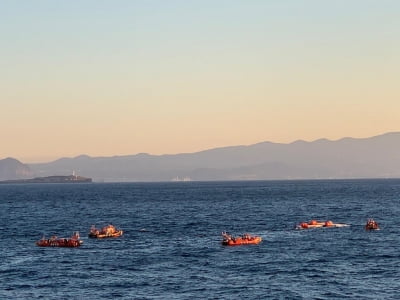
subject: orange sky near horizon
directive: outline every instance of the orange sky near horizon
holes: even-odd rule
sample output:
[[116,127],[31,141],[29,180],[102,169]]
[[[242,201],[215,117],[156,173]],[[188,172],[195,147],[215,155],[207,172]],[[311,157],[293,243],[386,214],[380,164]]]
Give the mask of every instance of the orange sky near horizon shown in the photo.
[[0,28],[0,34],[4,37],[0,43],[0,158],[13,157],[27,163],[50,161],[61,157],[126,155],[144,152],[152,154],[169,154],[200,151],[217,147],[252,144],[265,141],[288,143],[301,139],[308,141],[324,138],[335,140],[344,137],[363,138],[400,130],[400,89],[398,83],[400,72],[400,1],[340,1],[328,4],[317,1],[213,1],[189,2],[156,0],[152,1],[118,1],[113,3],[86,1],[78,6],[65,1],[36,3],[7,1],[0,3],[0,17],[5,25]]

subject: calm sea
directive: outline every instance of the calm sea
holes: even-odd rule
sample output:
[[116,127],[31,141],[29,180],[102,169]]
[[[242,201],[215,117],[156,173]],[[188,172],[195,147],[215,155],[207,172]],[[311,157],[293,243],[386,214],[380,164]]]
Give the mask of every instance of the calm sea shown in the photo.
[[[185,182],[163,183],[78,184],[44,184],[0,185],[0,299],[399,299],[400,292],[400,180],[334,180],[328,181]],[[69,237],[73,231],[80,231],[84,244],[79,248],[40,248],[34,242],[44,236]],[[263,242],[258,245],[233,247],[221,246],[221,231],[228,231],[234,234],[250,233],[262,236]],[[121,238],[102,240],[87,239],[91,225],[102,226],[112,224],[126,231]],[[350,225],[349,227],[294,230],[296,224],[310,219],[329,220]],[[368,218],[373,218],[381,224],[381,231],[367,232],[362,228]]]

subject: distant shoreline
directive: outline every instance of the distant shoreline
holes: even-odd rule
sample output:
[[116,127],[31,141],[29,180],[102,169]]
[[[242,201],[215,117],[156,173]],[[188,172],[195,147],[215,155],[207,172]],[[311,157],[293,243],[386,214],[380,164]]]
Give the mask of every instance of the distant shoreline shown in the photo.
[[55,176],[39,177],[28,179],[22,179],[10,180],[0,181],[0,184],[9,184],[30,183],[91,183],[93,178],[89,178],[80,176],[68,175],[70,176]]

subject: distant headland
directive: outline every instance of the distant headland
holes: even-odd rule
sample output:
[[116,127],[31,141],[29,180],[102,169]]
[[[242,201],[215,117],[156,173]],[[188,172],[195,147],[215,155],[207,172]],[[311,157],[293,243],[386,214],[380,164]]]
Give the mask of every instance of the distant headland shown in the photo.
[[70,175],[68,176],[55,176],[39,177],[28,179],[22,179],[10,180],[0,181],[0,184],[15,183],[87,183],[92,182],[92,178],[90,178],[79,176],[74,175]]

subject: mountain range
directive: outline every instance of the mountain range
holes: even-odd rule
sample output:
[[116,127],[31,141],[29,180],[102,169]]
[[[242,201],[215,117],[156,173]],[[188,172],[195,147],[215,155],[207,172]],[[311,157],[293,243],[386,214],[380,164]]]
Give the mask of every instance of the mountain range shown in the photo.
[[52,162],[32,164],[23,164],[12,158],[0,160],[0,180],[18,179],[36,176],[68,175],[74,172],[80,175],[89,177],[98,182],[154,181],[189,180],[207,181],[220,180],[263,180],[286,179],[327,179],[370,178],[400,178],[400,132],[394,132],[368,138],[344,138],[334,141],[324,139],[308,142],[299,140],[288,144],[264,142],[246,146],[235,146],[211,149],[199,152],[168,155],[153,155],[142,153],[133,155],[106,157],[91,157],[84,155],[72,158],[62,158]]
[[0,180],[9,180],[24,179],[31,178],[34,174],[28,165],[24,164],[17,160],[13,158],[8,158],[0,160]]

